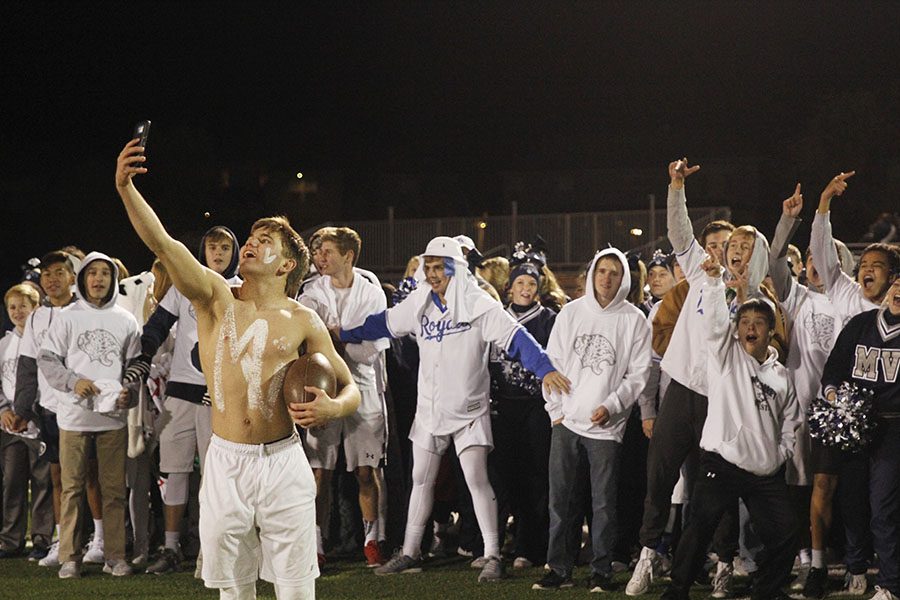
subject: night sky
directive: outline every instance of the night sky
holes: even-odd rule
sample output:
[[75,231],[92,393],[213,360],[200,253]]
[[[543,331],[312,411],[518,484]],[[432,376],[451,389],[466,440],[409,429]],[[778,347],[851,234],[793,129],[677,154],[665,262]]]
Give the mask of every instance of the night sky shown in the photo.
[[[135,272],[147,267],[149,255],[130,228],[113,185],[115,158],[138,119],[151,118],[150,173],[137,182],[174,232],[204,227],[202,213],[224,201],[240,204],[249,220],[277,208],[251,192],[240,198],[241,184],[259,173],[342,172],[348,199],[340,208],[318,207],[331,220],[384,216],[383,192],[375,190],[380,174],[571,170],[616,167],[659,167],[659,180],[647,183],[665,193],[665,164],[675,157],[751,157],[761,168],[761,194],[784,199],[796,180],[804,181],[809,218],[821,187],[838,170],[858,168],[850,199],[866,204],[845,226],[861,235],[872,213],[900,208],[893,193],[900,188],[900,32],[900,3],[680,2],[517,2],[402,2],[244,3],[4,3],[2,10],[2,109],[0,113],[0,181],[3,241],[0,282],[15,279],[22,260],[70,242],[122,256]],[[458,214],[461,204],[404,208],[402,216]],[[233,175],[237,190],[223,197],[219,177],[223,168]],[[774,224],[777,214],[750,212],[764,224]],[[480,214],[479,200],[463,205],[470,214]]]

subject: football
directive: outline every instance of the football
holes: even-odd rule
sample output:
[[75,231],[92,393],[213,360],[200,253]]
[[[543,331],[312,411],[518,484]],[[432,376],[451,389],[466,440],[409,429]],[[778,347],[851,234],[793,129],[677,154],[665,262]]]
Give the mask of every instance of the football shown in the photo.
[[336,377],[333,369],[329,361],[322,353],[305,354],[291,363],[285,375],[283,386],[284,399],[286,403],[302,403],[311,401],[315,399],[315,395],[304,390],[304,386],[312,386],[320,388],[333,398],[336,393]]

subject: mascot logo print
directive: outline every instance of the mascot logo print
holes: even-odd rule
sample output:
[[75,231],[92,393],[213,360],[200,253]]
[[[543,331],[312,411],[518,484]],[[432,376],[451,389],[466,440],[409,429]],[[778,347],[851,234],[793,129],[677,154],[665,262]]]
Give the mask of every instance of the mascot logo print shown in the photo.
[[0,378],[12,384],[15,382],[15,377],[17,361],[16,358],[11,358],[0,363]]
[[90,357],[91,361],[96,361],[105,367],[109,367],[113,365],[113,361],[116,360],[121,349],[120,345],[114,336],[108,331],[101,329],[96,329],[83,332],[78,337],[76,343],[78,348]]
[[830,350],[830,342],[833,336],[834,330],[834,318],[828,315],[817,313],[813,313],[807,315],[804,319],[804,324],[812,339],[813,343],[826,352]]
[[608,339],[602,335],[598,334],[587,334],[576,337],[574,347],[575,353],[581,357],[581,363],[583,368],[591,368],[594,373],[598,375],[603,373],[602,363],[607,363],[611,366],[616,365],[616,353],[614,348]]

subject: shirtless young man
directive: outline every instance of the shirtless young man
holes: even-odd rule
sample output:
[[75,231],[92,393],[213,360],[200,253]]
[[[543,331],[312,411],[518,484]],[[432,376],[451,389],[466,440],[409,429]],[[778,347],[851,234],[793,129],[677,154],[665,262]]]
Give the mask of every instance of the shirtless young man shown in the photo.
[[[240,252],[240,270],[245,282],[233,292],[219,274],[201,266],[185,246],[168,235],[158,218],[132,183],[133,175],[146,173],[137,139],[130,141],[117,158],[116,185],[135,231],[166,267],[177,289],[192,302],[197,315],[200,358],[212,398],[212,435],[200,497],[200,535],[204,560],[202,574],[206,587],[220,589],[220,599],[253,599],[258,575],[274,583],[278,599],[314,599],[314,581],[318,574],[315,539],[315,481],[293,425],[315,427],[356,412],[361,397],[346,365],[336,352],[320,317],[286,296],[295,292],[309,261],[304,243],[283,217],[257,220]],[[287,366],[299,353],[302,344],[308,352],[322,352],[334,367],[340,392],[332,399],[322,389],[306,387],[316,398],[309,403],[285,405],[281,389]]]

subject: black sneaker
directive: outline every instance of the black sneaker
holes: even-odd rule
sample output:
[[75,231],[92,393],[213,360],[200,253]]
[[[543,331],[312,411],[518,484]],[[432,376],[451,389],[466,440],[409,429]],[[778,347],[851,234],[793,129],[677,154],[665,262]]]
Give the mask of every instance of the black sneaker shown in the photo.
[[574,586],[571,575],[561,576],[551,569],[542,579],[532,585],[532,590],[557,590],[563,588],[570,588]]
[[160,575],[174,573],[179,571],[182,559],[180,553],[168,548],[163,548],[157,560],[146,569],[145,573]]
[[827,569],[821,568],[811,567],[806,580],[803,591],[803,596],[807,598],[818,599],[822,599],[826,595],[827,585]]
[[28,560],[33,562],[38,561],[44,558],[48,555],[49,551],[49,546],[41,544],[35,544],[32,550],[28,556]]
[[617,591],[618,587],[617,585],[613,583],[611,575],[608,574],[592,573],[588,583],[589,592],[594,593],[612,592]]

